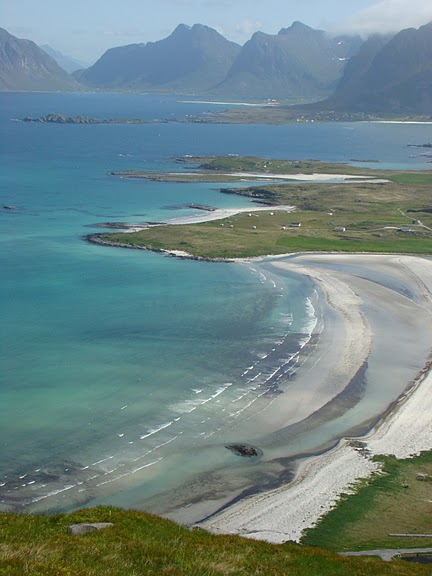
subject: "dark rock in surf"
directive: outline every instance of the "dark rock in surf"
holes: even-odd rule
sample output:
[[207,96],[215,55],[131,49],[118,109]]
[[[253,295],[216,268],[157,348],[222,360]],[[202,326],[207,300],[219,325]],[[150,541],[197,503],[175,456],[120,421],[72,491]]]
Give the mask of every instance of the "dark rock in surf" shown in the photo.
[[228,450],[239,456],[251,458],[256,457],[262,457],[262,451],[258,448],[248,444],[230,444],[225,446]]

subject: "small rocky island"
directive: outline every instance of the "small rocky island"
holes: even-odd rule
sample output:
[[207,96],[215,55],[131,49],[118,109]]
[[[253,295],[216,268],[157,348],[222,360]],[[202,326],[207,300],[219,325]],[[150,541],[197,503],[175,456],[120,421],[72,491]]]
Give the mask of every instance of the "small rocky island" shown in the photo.
[[22,119],[23,122],[40,123],[69,124],[143,124],[154,123],[151,121],[140,119],[100,119],[92,117],[76,116],[66,116],[59,114],[51,113],[47,115],[39,117],[26,117]]

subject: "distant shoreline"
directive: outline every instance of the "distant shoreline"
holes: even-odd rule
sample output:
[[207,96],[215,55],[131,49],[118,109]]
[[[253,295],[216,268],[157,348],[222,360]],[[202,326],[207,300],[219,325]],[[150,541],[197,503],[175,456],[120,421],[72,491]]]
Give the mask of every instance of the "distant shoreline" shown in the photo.
[[[152,119],[128,118],[113,118],[107,119],[92,117],[83,117],[79,116],[71,117],[62,114],[52,113],[45,116],[35,117],[29,116],[15,120],[31,123],[96,125],[101,124],[157,124],[180,123],[217,124],[255,124],[259,123],[273,125],[295,124],[302,123],[372,123],[395,124],[432,124],[429,116],[423,120],[394,119],[390,120],[382,119],[382,116],[369,114],[325,112],[305,112],[293,110],[288,107],[284,107],[277,103],[232,102],[196,100],[179,100],[179,102],[194,104],[205,104],[219,106],[231,106],[237,110],[223,110],[211,114],[185,117]],[[241,108],[250,110],[242,112]]]
[[422,121],[418,120],[417,121],[413,120],[370,120],[365,122],[371,123],[392,124],[423,124],[428,125],[432,124],[432,121],[426,120]]
[[272,102],[254,103],[246,102],[224,101],[200,100],[179,100],[180,103],[195,104],[224,105],[236,106],[253,107],[275,107],[280,106],[280,102]]

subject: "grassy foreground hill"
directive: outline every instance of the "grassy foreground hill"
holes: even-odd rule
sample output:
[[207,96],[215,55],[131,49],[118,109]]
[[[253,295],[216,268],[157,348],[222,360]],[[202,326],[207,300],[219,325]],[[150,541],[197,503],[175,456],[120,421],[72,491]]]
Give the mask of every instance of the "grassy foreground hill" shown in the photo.
[[[19,515],[6,513],[0,514],[0,576],[164,576],[260,576],[363,576],[388,574],[406,576],[430,573],[425,568],[400,561],[385,563],[378,559],[366,558],[345,558],[323,550],[300,546],[292,543],[277,545],[243,539],[236,536],[216,536],[199,529],[190,530],[163,519],[140,512],[127,511],[106,507],[101,507],[94,509],[84,509],[68,515],[40,516]],[[68,525],[82,522],[111,522],[114,526],[80,536],[70,536],[67,531]]]

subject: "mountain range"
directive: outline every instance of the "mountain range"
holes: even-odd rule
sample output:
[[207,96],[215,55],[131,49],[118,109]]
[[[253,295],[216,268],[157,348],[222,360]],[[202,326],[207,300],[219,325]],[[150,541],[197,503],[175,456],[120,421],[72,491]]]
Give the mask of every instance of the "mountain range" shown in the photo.
[[360,38],[332,38],[299,22],[295,22],[290,28],[282,29],[276,36],[258,32],[242,47],[227,40],[213,29],[200,25],[189,27],[181,24],[169,37],[154,43],[136,44],[109,50],[89,69],[75,73],[77,80],[90,87],[156,91],[172,91],[213,95],[228,95],[232,97],[275,98],[299,98],[316,99],[330,94],[341,76],[347,59],[356,52],[361,43]]
[[315,101],[313,108],[384,113],[432,114],[432,22],[417,29],[406,29],[392,36],[374,35],[364,41],[354,36],[332,37],[320,30],[315,30],[299,22],[295,22],[288,28],[282,28],[276,36],[257,32],[242,46],[228,40],[212,28],[199,24],[191,27],[181,24],[167,38],[154,42],[124,46],[110,49],[91,67],[67,74],[47,52],[51,52],[61,62],[61,56],[45,46],[46,52],[29,40],[21,40],[0,28],[0,91],[43,90],[68,90],[87,89],[166,92],[218,97]]

